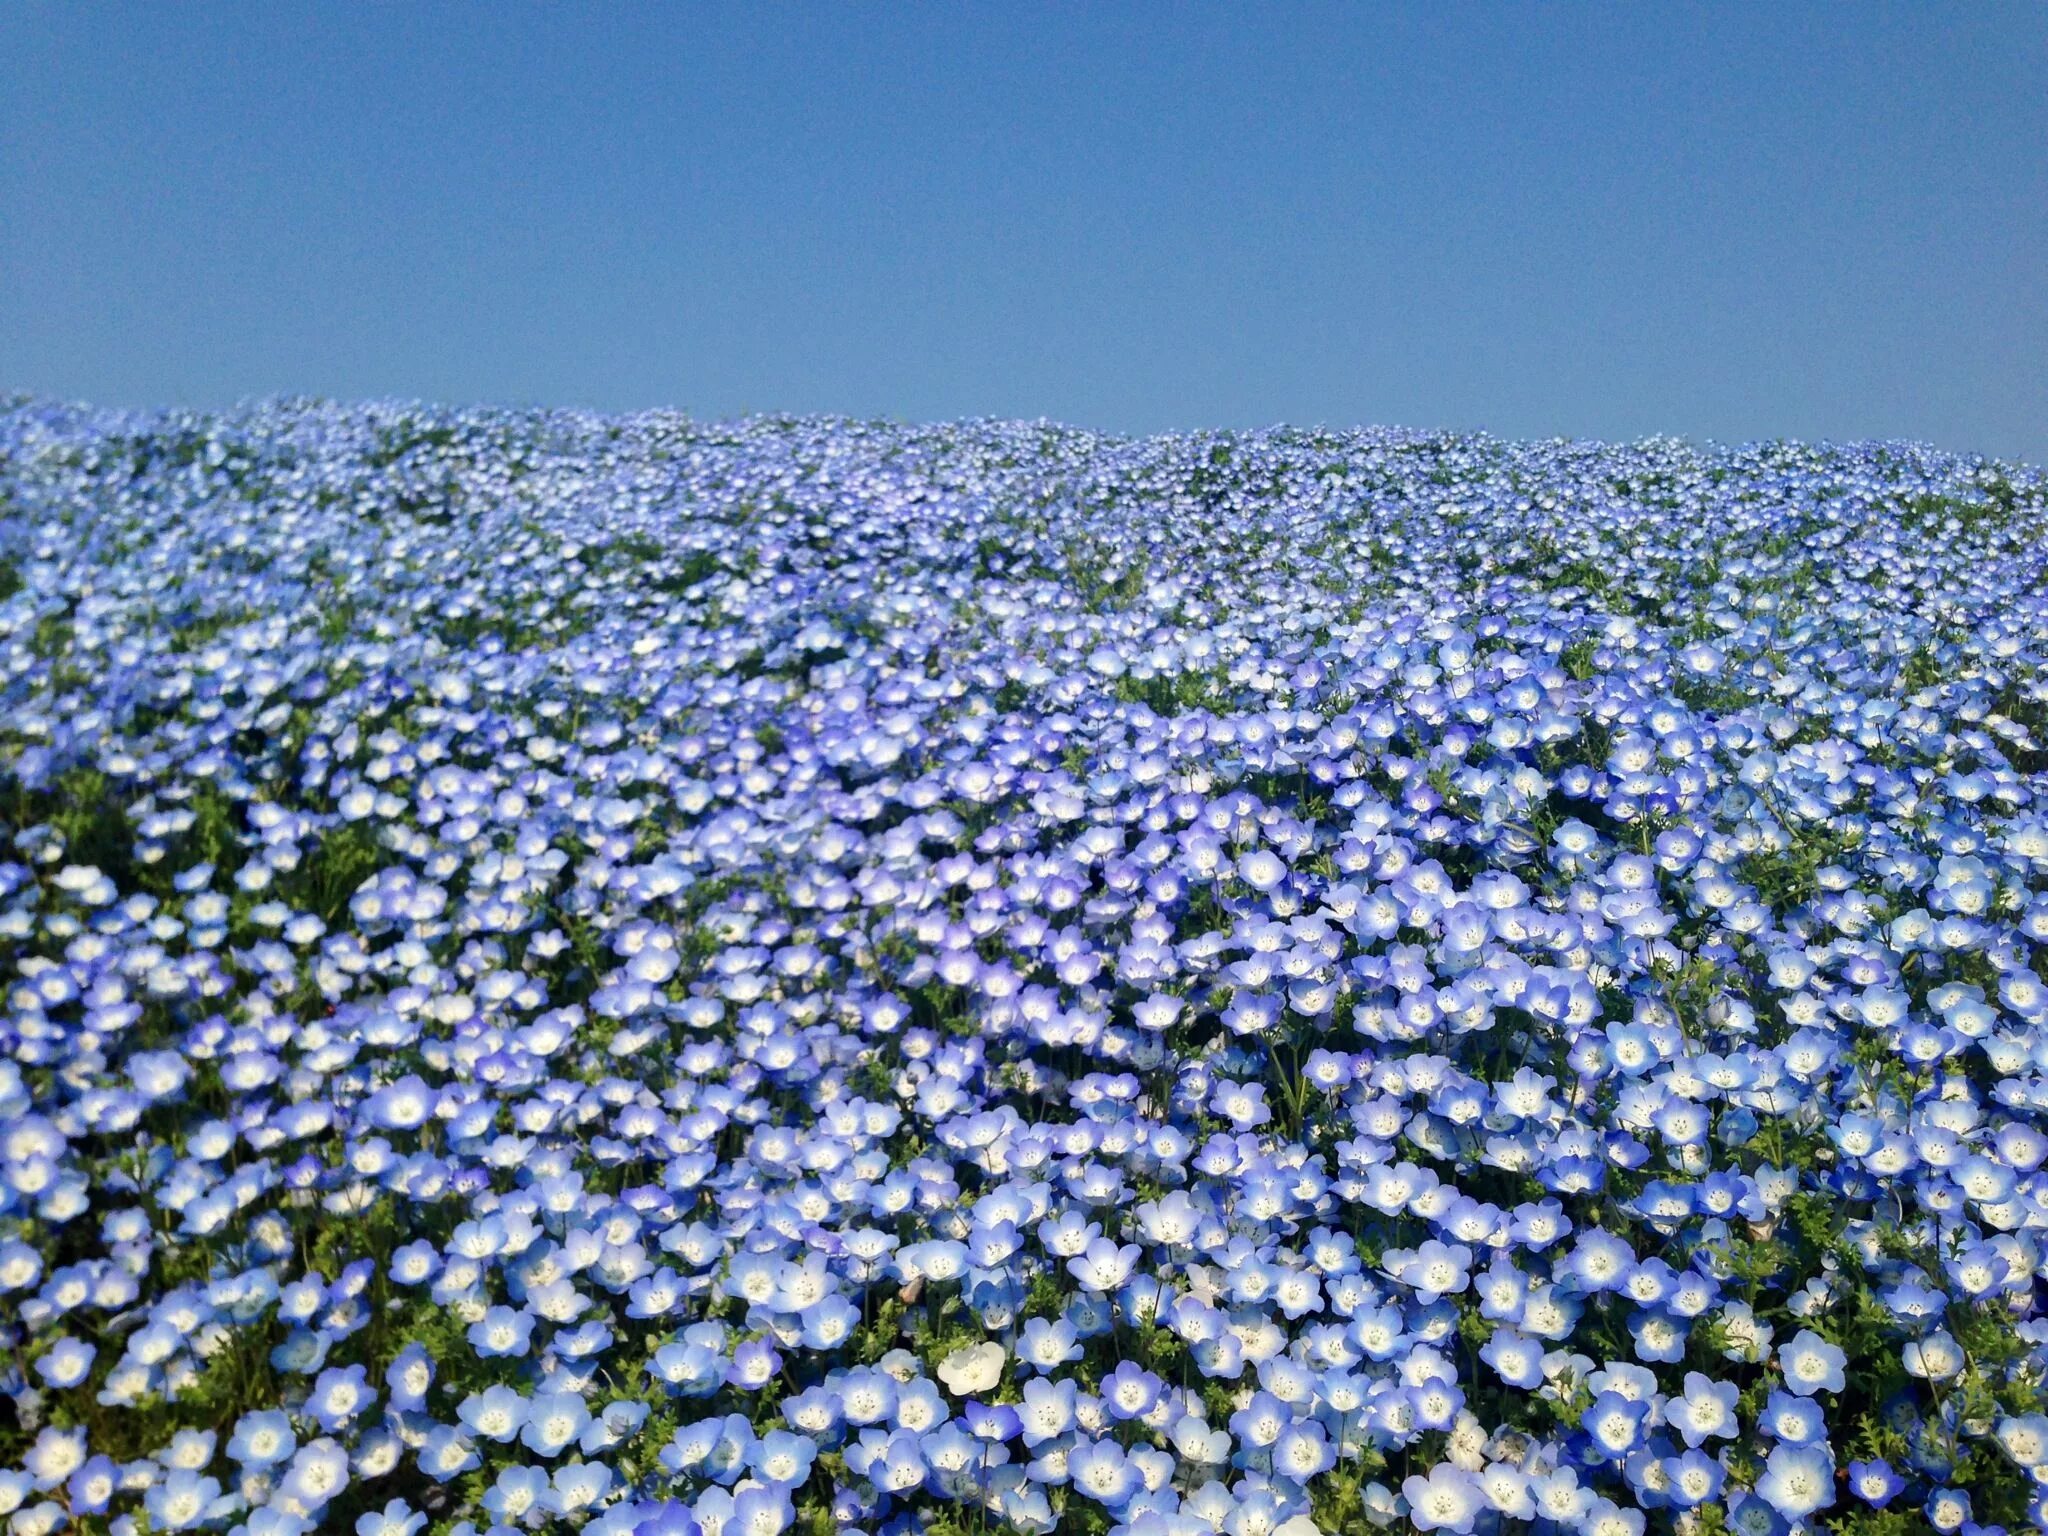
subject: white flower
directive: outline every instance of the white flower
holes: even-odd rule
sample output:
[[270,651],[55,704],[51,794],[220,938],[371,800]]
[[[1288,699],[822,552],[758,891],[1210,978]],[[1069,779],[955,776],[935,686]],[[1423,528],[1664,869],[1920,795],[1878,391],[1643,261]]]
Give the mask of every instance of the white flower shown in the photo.
[[948,1390],[957,1397],[992,1391],[1000,1381],[1008,1355],[1001,1344],[987,1342],[957,1350],[938,1366],[936,1374]]

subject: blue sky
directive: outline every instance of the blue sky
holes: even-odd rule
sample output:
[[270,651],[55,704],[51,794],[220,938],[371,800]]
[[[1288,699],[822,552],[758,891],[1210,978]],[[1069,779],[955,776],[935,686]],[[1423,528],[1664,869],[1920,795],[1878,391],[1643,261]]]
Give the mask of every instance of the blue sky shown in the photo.
[[272,392],[886,417],[1043,416],[1119,431],[1285,423],[1480,428],[1508,436],[1899,437],[2048,461],[2048,7],[2021,6],[803,6],[16,5],[0,7],[0,386],[114,404],[219,404]]

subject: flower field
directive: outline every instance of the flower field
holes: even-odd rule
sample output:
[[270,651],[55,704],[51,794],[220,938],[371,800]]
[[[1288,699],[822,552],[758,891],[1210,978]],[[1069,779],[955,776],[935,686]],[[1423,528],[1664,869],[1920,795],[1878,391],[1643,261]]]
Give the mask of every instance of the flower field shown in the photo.
[[223,416],[94,412],[14,398],[0,405],[0,1502],[10,1532],[469,1533],[1270,1536],[1357,1531],[2013,1533],[2048,1518],[2048,484],[2038,472],[1906,446],[1705,448],[1282,431],[1123,440],[1038,424],[893,425],[274,403]]

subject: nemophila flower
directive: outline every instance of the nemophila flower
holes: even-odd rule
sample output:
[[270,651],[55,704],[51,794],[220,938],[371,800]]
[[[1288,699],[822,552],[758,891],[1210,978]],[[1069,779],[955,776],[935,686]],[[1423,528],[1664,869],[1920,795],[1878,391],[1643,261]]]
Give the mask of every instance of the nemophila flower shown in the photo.
[[[1944,1270],[1967,1296],[1978,1297],[1986,1295],[2003,1282],[2009,1269],[2008,1260],[1990,1243],[1979,1243],[1944,1261]],[[1997,1193],[2001,1198],[2004,1192],[2002,1188]]]
[[1736,1383],[1715,1381],[1697,1372],[1688,1372],[1685,1377],[1683,1394],[1668,1401],[1664,1410],[1665,1421],[1680,1435],[1688,1448],[1699,1448],[1717,1437],[1735,1438],[1739,1427],[1736,1409],[1738,1390]]
[[1835,1469],[1832,1456],[1824,1446],[1782,1444],[1772,1448],[1755,1491],[1780,1514],[1795,1521],[1835,1503]]
[[1113,1508],[1121,1507],[1141,1484],[1139,1476],[1122,1447],[1110,1439],[1083,1443],[1067,1456],[1067,1477],[1072,1487],[1097,1502]]
[[1125,1282],[1142,1251],[1134,1244],[1119,1245],[1106,1239],[1099,1238],[1090,1242],[1083,1253],[1067,1261],[1067,1269],[1086,1290],[1098,1293],[1113,1291]]
[[1024,1383],[1022,1403],[1018,1409],[1023,1444],[1034,1449],[1064,1433],[1075,1421],[1077,1387],[1070,1379],[1056,1382],[1040,1378]]
[[405,1412],[416,1411],[424,1407],[427,1393],[435,1379],[434,1362],[426,1350],[416,1342],[402,1349],[387,1368],[384,1377],[388,1390],[388,1403],[395,1410]]
[[1951,1379],[1963,1369],[1965,1361],[1964,1353],[1954,1338],[1945,1331],[1937,1331],[1922,1338],[1908,1341],[1902,1348],[1901,1360],[1908,1375],[1937,1382]]
[[898,1384],[894,1377],[881,1370],[863,1370],[849,1373],[840,1381],[838,1403],[840,1415],[849,1424],[863,1426],[879,1422],[892,1416],[896,1408]]
[[39,1430],[35,1442],[22,1457],[22,1468],[37,1489],[46,1491],[63,1483],[83,1466],[88,1458],[85,1429],[61,1430],[54,1426],[46,1426]]
[[1818,1401],[1809,1396],[1795,1396],[1773,1387],[1759,1416],[1758,1425],[1763,1431],[1789,1444],[1805,1445],[1824,1439],[1826,1422],[1824,1412]]
[[66,1500],[75,1514],[105,1513],[117,1489],[120,1474],[110,1457],[96,1455],[84,1463],[65,1484]]
[[174,1469],[197,1470],[210,1464],[218,1438],[212,1431],[185,1429],[174,1433],[169,1444],[157,1454],[157,1458],[164,1466]]
[[1066,1317],[1053,1319],[1037,1318],[1027,1319],[1017,1345],[1019,1362],[1047,1373],[1080,1355],[1079,1336],[1074,1324]]
[[218,1518],[233,1506],[222,1497],[221,1486],[217,1480],[186,1469],[173,1469],[164,1480],[147,1490],[143,1503],[153,1527],[173,1532],[193,1529]]
[[1758,1362],[1766,1358],[1776,1332],[1771,1326],[1755,1317],[1753,1309],[1745,1302],[1730,1302],[1722,1308],[1719,1318],[1723,1340],[1723,1356],[1734,1361]]
[[395,1251],[388,1267],[389,1276],[394,1283],[406,1286],[416,1286],[430,1282],[439,1270],[441,1263],[440,1254],[430,1242],[420,1241],[406,1245]]
[[1395,1273],[1397,1277],[1413,1287],[1419,1299],[1427,1303],[1444,1294],[1464,1291],[1469,1283],[1468,1269],[1472,1259],[1472,1250],[1463,1244],[1446,1244],[1433,1239],[1423,1242]]
[[922,1483],[928,1472],[918,1437],[914,1432],[899,1429],[894,1431],[869,1430],[862,1433],[859,1446],[848,1453],[848,1464],[884,1494],[904,1493]]
[[1146,1418],[1160,1398],[1165,1385],[1159,1378],[1130,1360],[1124,1360],[1104,1378],[1100,1389],[1105,1411],[1114,1418],[1128,1420]]
[[749,1464],[756,1475],[770,1485],[793,1490],[807,1479],[817,1453],[816,1442],[784,1431],[772,1430],[758,1440],[750,1452]]
[[[298,1495],[290,1409],[370,1485],[408,1448],[458,1526],[524,1457],[529,1402],[569,1397],[595,1415],[526,1487],[521,1521],[795,1521],[754,1420],[860,1460],[831,1498],[797,1491],[804,1517],[863,1527],[970,1499],[1039,1530],[1083,1446],[1112,1438],[1137,1484],[1115,1518],[1286,1528],[1299,1469],[1437,1434],[1492,1516],[1625,1534],[1713,1481],[1713,1444],[1866,1445],[1858,1357],[1815,1347],[1868,1289],[1907,1383],[1884,1407],[1919,1480],[2027,1477],[2029,1409],[2000,1376],[1967,1426],[1953,1404],[1971,1329],[2010,1328],[2014,1382],[2048,1345],[2026,1290],[2043,1143],[2024,1123],[2045,1003],[2026,951],[2048,938],[2030,783],[2040,556],[1998,532],[2040,499],[2038,476],[1922,451],[1550,447],[1364,434],[1326,445],[1270,434],[1121,445],[996,425],[899,429],[280,405],[220,417],[108,417],[15,403],[0,409],[0,498],[26,508],[0,640],[64,611],[63,664],[16,638],[4,674],[25,823],[0,852],[0,937],[14,1048],[0,1071],[0,1282],[18,1301],[17,1371],[76,1423],[181,1401],[243,1331],[277,1322],[257,1397],[222,1414],[253,1536],[317,1523],[327,1494]],[[28,1447],[12,1513],[49,1521],[100,1499],[98,1461],[69,1440]],[[1036,1446],[959,1323],[1075,1395]],[[1325,612],[1318,573],[1371,558],[1428,600]],[[1143,1348],[1281,1412],[1238,1443]],[[1700,1341],[1780,1382],[1751,1421],[1726,1383],[1660,1373]],[[143,1482],[219,1469],[182,1440],[107,1493],[106,1519],[142,1518]],[[1643,1405],[1623,1451],[1553,1422],[1612,1398]],[[87,765],[133,836],[72,847]],[[1721,1486],[1731,1529],[1788,1528],[1761,1493]],[[306,1273],[307,1211],[329,1223],[334,1278]],[[1243,1487],[1188,1488],[1182,1469],[1242,1461]],[[1639,592],[1589,580],[1653,549]],[[371,1271],[342,1231],[361,1221],[390,1257]],[[1121,513],[1160,509],[1151,545]]]
[[1407,1503],[1410,1521],[1421,1531],[1446,1531],[1462,1536],[1471,1531],[1475,1520],[1486,1505],[1477,1483],[1464,1469],[1446,1462],[1437,1464],[1426,1476],[1410,1476],[1403,1481],[1401,1492]]
[[323,1437],[299,1447],[279,1485],[279,1493],[315,1512],[340,1493],[350,1482],[346,1451],[331,1438]]
[[1613,1500],[1596,1496],[1582,1518],[1581,1528],[1592,1536],[1642,1536],[1646,1523],[1645,1518],[1641,1511],[1616,1504]]
[[1951,1488],[1936,1488],[1928,1497],[1923,1512],[1931,1527],[1942,1533],[1960,1531],[1972,1520],[1973,1502],[1967,1490]]
[[781,1357],[767,1340],[748,1340],[737,1346],[726,1372],[726,1382],[743,1390],[757,1390],[773,1379],[781,1364]]
[[345,1368],[328,1368],[316,1379],[306,1405],[306,1410],[325,1433],[334,1434],[373,1404],[378,1394],[367,1386],[365,1368],[358,1365]]
[[1480,1490],[1490,1508],[1509,1519],[1526,1520],[1534,1517],[1536,1512],[1530,1476],[1519,1468],[1500,1461],[1486,1463],[1478,1477]]
[[510,1386],[496,1385],[464,1399],[456,1411],[458,1419],[473,1434],[483,1439],[504,1443],[516,1438],[527,1422],[529,1405],[526,1398]]
[[1861,1501],[1879,1509],[1886,1507],[1906,1486],[1905,1480],[1883,1459],[1865,1461],[1852,1461],[1847,1469],[1848,1487],[1852,1495]]
[[1635,1252],[1625,1240],[1598,1229],[1581,1234],[1570,1251],[1559,1264],[1558,1273],[1580,1290],[1590,1292],[1620,1290],[1636,1267]]
[[420,1470],[437,1483],[443,1483],[467,1473],[484,1461],[472,1439],[450,1423],[439,1423],[426,1433],[418,1451]]
[[987,1469],[988,1453],[986,1447],[957,1423],[949,1422],[922,1437],[919,1452],[925,1463],[935,1492],[947,1497],[964,1499],[975,1496]]
[[1789,1341],[1779,1346],[1777,1356],[1787,1391],[1806,1396],[1821,1391],[1840,1392],[1845,1387],[1844,1368],[1848,1357],[1842,1349],[1824,1340],[1810,1330],[1802,1329]]
[[895,1423],[900,1427],[920,1432],[927,1430],[946,1420],[949,1410],[937,1386],[929,1380],[921,1377],[903,1384],[898,1393],[894,1414]]
[[1219,1466],[1230,1458],[1232,1446],[1231,1437],[1226,1430],[1213,1428],[1198,1414],[1188,1413],[1175,1420],[1168,1436],[1169,1443],[1178,1457],[1184,1462],[1199,1466]]
[[1270,1461],[1275,1474],[1303,1484],[1330,1470],[1336,1463],[1337,1453],[1321,1423],[1313,1419],[1297,1419],[1290,1423],[1272,1443],[1269,1449]]
[[959,1420],[975,1439],[993,1444],[1007,1441],[1021,1434],[1021,1418],[1015,1409],[1005,1405],[970,1400],[964,1407]]
[[1489,1268],[1472,1282],[1479,1298],[1479,1309],[1481,1317],[1511,1322],[1521,1318],[1530,1292],[1530,1278],[1503,1253],[1496,1256]]
[[1604,1457],[1619,1460],[1636,1447],[1649,1412],[1648,1404],[1610,1390],[1602,1393],[1585,1412],[1580,1421],[1592,1443]]
[[1287,1405],[1268,1391],[1261,1390],[1254,1393],[1248,1402],[1230,1417],[1230,1432],[1240,1449],[1240,1455],[1247,1460],[1256,1453],[1269,1451],[1294,1419]]
[[860,1321],[860,1311],[845,1297],[828,1296],[804,1310],[800,1315],[799,1342],[808,1349],[827,1350],[834,1348],[850,1336]]
[[1544,1351],[1540,1345],[1511,1328],[1496,1329],[1480,1352],[1480,1358],[1490,1365],[1505,1384],[1524,1390],[1532,1390],[1541,1385],[1543,1378],[1542,1362]]
[[1002,1345],[990,1342],[956,1351],[937,1366],[937,1375],[948,1391],[959,1396],[970,1396],[992,1391],[1001,1380],[1008,1357]]
[[480,1501],[484,1510],[503,1523],[523,1523],[529,1515],[541,1513],[549,1480],[545,1469],[529,1466],[514,1466],[503,1469]]
[[423,1512],[414,1510],[403,1499],[392,1499],[381,1510],[368,1512],[358,1517],[354,1527],[357,1536],[416,1536],[426,1523],[427,1517]]
[[1527,1485],[1533,1516],[1557,1522],[1577,1522],[1590,1512],[1595,1497],[1591,1490],[1582,1486],[1576,1469],[1565,1466],[1550,1472],[1530,1476]]
[[1431,1376],[1407,1390],[1416,1423],[1425,1430],[1448,1430],[1454,1425],[1465,1403],[1464,1392],[1444,1376]]
[[98,1351],[92,1344],[67,1335],[57,1340],[48,1351],[35,1361],[35,1371],[52,1390],[75,1386],[84,1380],[91,1370]]
[[1682,1321],[1661,1309],[1646,1309],[1633,1315],[1628,1324],[1637,1359],[1675,1364],[1684,1358],[1688,1330]]
[[1694,1508],[1719,1497],[1725,1480],[1725,1472],[1719,1462],[1700,1449],[1690,1449],[1679,1456],[1668,1459],[1661,1464],[1662,1482],[1673,1502],[1683,1508]]
[[466,1334],[471,1348],[485,1358],[523,1355],[527,1352],[535,1321],[531,1314],[505,1306],[495,1306],[488,1309],[483,1318],[470,1326]]
[[238,1420],[225,1449],[227,1455],[245,1467],[266,1468],[290,1459],[298,1446],[288,1415],[278,1409],[249,1413]]
[[601,1464],[575,1462],[557,1468],[542,1499],[542,1507],[552,1514],[572,1518],[580,1516],[598,1504],[610,1489],[613,1479],[612,1469]]

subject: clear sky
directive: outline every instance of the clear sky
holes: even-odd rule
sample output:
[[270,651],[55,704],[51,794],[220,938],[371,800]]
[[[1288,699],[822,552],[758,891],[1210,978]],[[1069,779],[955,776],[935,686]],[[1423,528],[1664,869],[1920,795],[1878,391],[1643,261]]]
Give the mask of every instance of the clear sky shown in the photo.
[[1621,6],[775,5],[0,5],[0,386],[112,404],[218,404],[269,393],[905,417],[1042,416],[1118,431],[1290,423],[1482,428],[1507,436],[1899,437],[2048,461],[2048,5]]

